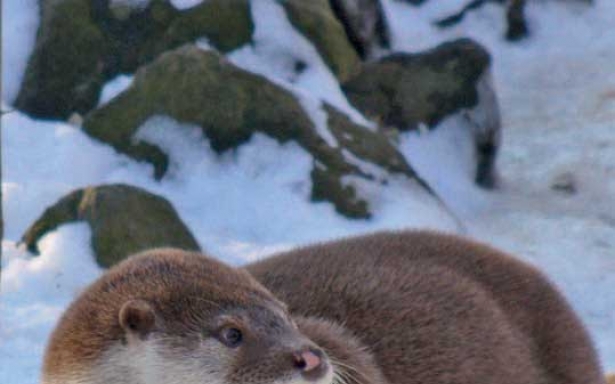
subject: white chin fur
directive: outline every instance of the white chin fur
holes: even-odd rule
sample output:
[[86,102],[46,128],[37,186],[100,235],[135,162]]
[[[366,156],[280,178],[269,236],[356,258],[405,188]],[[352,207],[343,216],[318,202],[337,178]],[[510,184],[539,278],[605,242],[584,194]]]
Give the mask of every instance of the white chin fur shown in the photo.
[[312,381],[304,379],[299,375],[291,380],[281,381],[277,381],[271,384],[332,384],[334,376],[333,370],[330,365],[327,372],[322,379],[316,381]]

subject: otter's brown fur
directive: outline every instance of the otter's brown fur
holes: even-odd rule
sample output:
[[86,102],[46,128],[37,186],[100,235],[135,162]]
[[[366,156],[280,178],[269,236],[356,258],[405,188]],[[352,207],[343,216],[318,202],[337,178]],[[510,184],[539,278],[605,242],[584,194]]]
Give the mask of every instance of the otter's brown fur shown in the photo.
[[[307,383],[324,384],[323,380],[331,380],[332,371],[323,352],[299,330],[282,304],[245,271],[227,266],[201,254],[167,249],[159,249],[131,257],[110,270],[83,292],[71,305],[62,317],[52,335],[46,352],[42,377],[43,384],[186,384],[190,383],[231,384]],[[222,341],[222,330],[233,328],[234,338]],[[241,330],[241,339],[237,335],[237,329]],[[238,339],[242,344],[233,345]]]
[[[293,316],[319,317],[343,326],[370,350],[377,365],[391,384],[429,383],[486,384],[603,384],[604,380],[595,351],[585,329],[568,304],[547,279],[534,268],[490,247],[454,236],[424,231],[410,231],[393,233],[382,233],[316,245],[284,253],[250,265],[246,269],[277,297],[288,305]],[[350,382],[358,384],[371,384],[368,380],[358,379]]]

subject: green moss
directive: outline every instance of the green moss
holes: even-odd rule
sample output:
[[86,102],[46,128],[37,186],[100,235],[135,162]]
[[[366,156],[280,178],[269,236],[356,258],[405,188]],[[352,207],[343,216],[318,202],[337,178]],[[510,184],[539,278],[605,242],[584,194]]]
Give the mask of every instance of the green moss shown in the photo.
[[54,230],[61,224],[77,221],[79,219],[78,208],[83,196],[83,191],[79,190],[71,193],[61,199],[51,207],[45,210],[43,214],[26,232],[22,237],[22,241],[26,246],[29,251],[35,254],[39,253],[37,244],[39,239],[49,232]]
[[313,43],[323,59],[340,81],[345,81],[358,72],[361,64],[359,56],[352,46],[348,39],[343,27],[335,17],[328,2],[324,0],[279,0],[284,7],[290,21],[295,27]]
[[254,25],[251,16],[249,0],[208,0],[197,6],[187,10],[178,17],[170,27],[165,38],[167,48],[176,47],[184,43],[192,41],[205,36],[213,46],[223,52],[231,51],[251,41],[254,29]]
[[215,151],[221,152],[236,147],[249,140],[255,132],[263,133],[281,142],[294,141],[314,157],[315,162],[323,165],[322,170],[316,169],[312,172],[313,182],[312,199],[331,201],[339,212],[350,217],[370,217],[367,203],[359,198],[352,187],[343,185],[342,178],[348,175],[370,178],[344,156],[342,149],[346,149],[359,158],[376,163],[386,170],[413,177],[414,173],[403,158],[381,133],[371,131],[352,122],[345,116],[330,106],[324,106],[329,115],[329,124],[331,131],[342,145],[338,148],[330,147],[318,134],[310,118],[292,94],[260,76],[239,69],[215,52],[201,50],[193,46],[186,46],[163,55],[153,63],[139,71],[131,87],[108,104],[85,117],[84,128],[86,132],[134,158],[154,163],[158,178],[163,175],[168,162],[166,155],[155,146],[143,143],[135,145],[132,139],[137,129],[153,115],[167,115],[180,122],[199,126]]
[[35,49],[29,60],[22,87],[15,103],[18,109],[38,117],[67,119],[74,111],[85,113],[96,105],[99,91],[104,81],[103,68],[103,60],[105,55],[106,43],[102,33],[92,20],[89,2],[80,0],[64,0],[53,7],[49,6],[45,22],[41,24]]
[[371,217],[368,204],[365,200],[358,197],[356,191],[351,185],[343,185],[341,175],[316,166],[311,173],[312,183],[313,181],[312,198],[313,201],[321,201],[325,200],[333,202],[337,212],[341,213],[350,218],[357,219],[367,219]]
[[152,0],[145,9],[136,9],[120,5],[108,8],[102,3],[85,0],[61,0],[43,3],[41,20],[36,44],[25,74],[23,84],[15,104],[21,110],[31,115],[43,118],[66,119],[74,112],[85,114],[96,106],[104,82],[120,73],[131,73],[164,52],[203,37],[207,38],[213,46],[224,52],[235,49],[251,41],[254,28],[248,0],[208,0],[195,7],[181,11],[174,8],[168,0]]
[[378,121],[401,130],[414,129],[418,123],[426,123],[431,127],[435,126],[444,118],[461,109],[474,107],[478,101],[476,85],[480,77],[487,69],[490,61],[489,54],[479,45],[469,40],[459,40],[454,42],[446,43],[428,52],[413,55],[407,54],[397,54],[365,66],[362,72],[344,84],[343,88],[350,101],[365,114]]
[[121,151],[153,163],[157,169],[164,169],[163,159],[158,151],[154,154],[146,148],[137,152],[130,140],[138,128],[152,115],[169,115],[179,121],[201,126],[215,150],[220,151],[235,147],[248,140],[254,131],[263,131],[282,141],[298,136],[298,132],[311,129],[311,123],[292,95],[260,77],[237,69],[214,52],[205,52],[193,47],[185,47],[162,56],[154,64],[139,72],[132,87],[110,103],[87,117],[84,128],[90,135],[112,144]]
[[346,116],[333,107],[325,105],[325,109],[328,114],[328,124],[329,128],[340,144],[358,158],[375,164],[392,173],[400,173],[412,177],[416,176],[404,158],[390,142],[386,136],[379,132],[374,132],[366,128],[355,123]]
[[191,250],[199,250],[198,244],[181,220],[170,203],[162,198],[135,187],[120,184],[86,188],[71,193],[46,210],[44,214],[31,226],[22,238],[30,251],[38,253],[37,244],[41,237],[63,224],[75,221],[84,221],[89,224],[92,234],[92,246],[99,265],[103,267],[110,267],[131,254],[154,247],[174,247]]

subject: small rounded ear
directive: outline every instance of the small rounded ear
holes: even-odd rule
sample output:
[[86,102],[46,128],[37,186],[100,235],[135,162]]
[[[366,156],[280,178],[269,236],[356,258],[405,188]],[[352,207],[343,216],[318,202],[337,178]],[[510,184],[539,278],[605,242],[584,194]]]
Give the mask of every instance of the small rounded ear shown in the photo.
[[143,300],[130,300],[124,303],[119,313],[119,322],[121,326],[127,334],[131,334],[143,338],[149,334],[153,330],[155,323],[155,316],[154,311],[150,304]]

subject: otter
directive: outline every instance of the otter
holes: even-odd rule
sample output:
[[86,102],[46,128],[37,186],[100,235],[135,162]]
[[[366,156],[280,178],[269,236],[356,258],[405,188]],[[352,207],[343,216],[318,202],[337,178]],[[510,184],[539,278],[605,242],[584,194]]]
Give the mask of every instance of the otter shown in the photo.
[[[293,316],[322,319],[341,326],[361,343],[389,384],[429,383],[482,384],[603,384],[605,380],[595,350],[583,325],[566,301],[547,278],[533,267],[493,248],[461,237],[428,231],[401,231],[378,233],[301,248],[277,255],[247,266],[246,270],[287,306]],[[347,368],[349,378],[345,384],[370,384],[361,374],[362,366]]]
[[595,353],[585,330],[566,302],[538,271],[489,247],[453,236],[426,232],[401,232],[370,235],[317,245],[283,253],[242,268],[233,268],[202,254],[168,249],[154,250],[133,256],[116,266],[87,288],[64,313],[51,337],[45,355],[42,384],[173,384],[177,383],[254,384],[392,384],[426,383],[491,384],[604,384]]
[[[45,354],[41,378],[43,384],[232,384],[331,384],[339,375],[334,368],[338,365],[376,365],[353,337],[343,329],[320,319],[291,318],[286,306],[276,298],[245,271],[228,266],[202,254],[171,249],[156,249],[132,256],[109,270],[81,293],[63,314],[51,335]],[[333,352],[354,350],[350,357],[338,353],[336,360],[329,357],[319,344]],[[385,383],[375,369],[369,378],[371,383]]]

